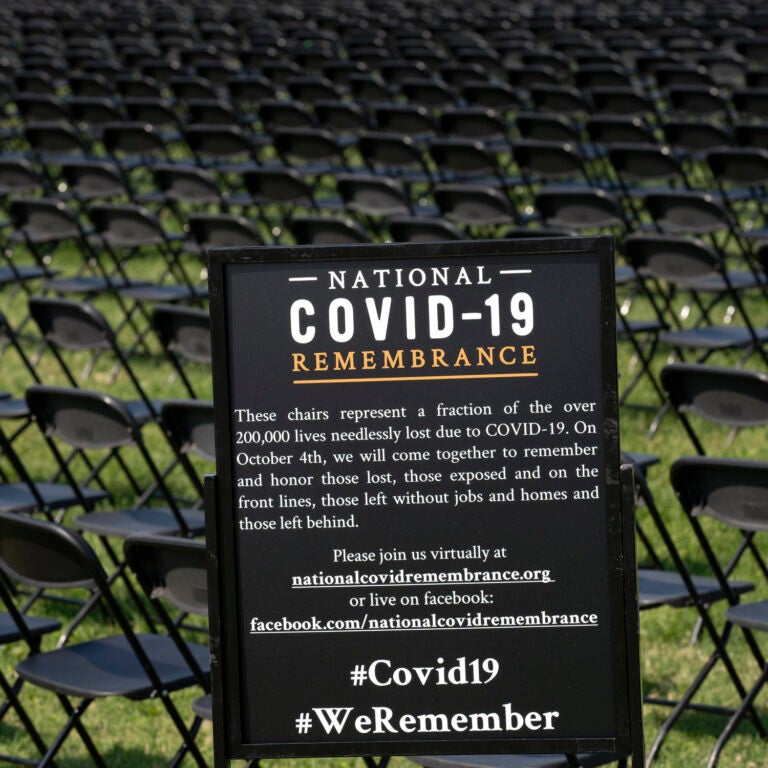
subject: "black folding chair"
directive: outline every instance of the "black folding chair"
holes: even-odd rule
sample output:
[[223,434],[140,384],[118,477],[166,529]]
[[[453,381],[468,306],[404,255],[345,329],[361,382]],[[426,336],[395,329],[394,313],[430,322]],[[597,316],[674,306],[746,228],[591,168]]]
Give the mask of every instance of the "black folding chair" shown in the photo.
[[[140,425],[159,416],[160,400],[150,398],[125,353],[119,344],[112,328],[104,316],[94,307],[86,302],[48,297],[34,297],[29,298],[29,312],[44,340],[45,345],[57,361],[69,384],[74,387],[81,387],[81,381],[89,378],[100,356],[109,352],[113,357],[110,377],[113,381],[120,370],[124,370],[136,392],[138,399],[124,403],[133,417]],[[90,356],[79,378],[65,358],[67,352],[89,352]]]
[[[161,343],[164,352],[191,398],[199,397],[198,389],[192,384],[192,378],[184,368],[188,363],[197,363],[209,368],[212,361],[210,323],[210,317],[206,310],[182,306],[157,304],[152,310],[152,325]],[[210,380],[210,372],[205,374]]]
[[[6,611],[0,613],[0,648],[15,643],[24,643],[27,647],[28,655],[38,653],[40,649],[41,641],[44,636],[61,629],[61,622],[43,617],[27,616],[21,613],[13,601],[10,592],[0,578],[0,604],[5,605]],[[30,739],[42,757],[46,754],[47,746],[19,698],[23,682],[22,678],[16,678],[12,683],[0,669],[0,690],[5,698],[0,704],[0,722],[11,710],[15,713]],[[34,758],[27,758],[0,752],[0,760],[23,765],[37,765],[38,760]]]
[[[15,514],[0,513],[0,569],[7,578],[31,586],[65,590],[93,590],[116,623],[119,633],[68,645],[29,656],[16,665],[16,672],[26,683],[53,692],[64,710],[66,720],[37,764],[41,768],[51,765],[72,730],[77,732],[93,762],[102,768],[107,764],[82,720],[86,711],[96,699],[118,696],[133,701],[159,699],[199,767],[206,768],[206,762],[194,741],[194,724],[188,728],[173,701],[171,693],[198,685],[198,670],[207,675],[210,665],[208,648],[187,643],[188,655],[183,655],[171,637],[154,634],[135,634],[129,619],[112,593],[108,577],[88,543],[74,531],[54,523],[36,520]],[[196,670],[190,669],[190,659],[195,661]]]
[[[124,541],[124,554],[127,562],[162,623],[169,638],[174,642],[178,652],[185,660],[203,694],[191,703],[195,718],[188,734],[194,739],[202,720],[212,720],[212,713],[208,665],[199,661],[198,646],[190,645],[184,638],[180,630],[181,620],[189,615],[208,618],[207,559],[204,542],[145,535],[135,535]],[[185,737],[181,746],[168,765],[176,767],[191,749],[191,742]],[[204,623],[197,629],[208,630]]]
[[[733,629],[733,623],[727,620],[719,628],[710,610],[716,603],[727,602],[735,605],[741,596],[753,590],[755,584],[745,581],[728,581],[711,575],[701,576],[691,574],[673,538],[657,505],[644,473],[636,470],[636,514],[648,516],[664,547],[665,556],[671,560],[673,570],[639,568],[638,573],[638,594],[640,611],[666,607],[674,609],[695,608],[700,623],[713,645],[713,650],[686,690],[679,698],[673,699],[646,693],[644,700],[646,704],[664,706],[672,710],[659,729],[646,755],[646,764],[650,765],[658,755],[667,736],[685,711],[732,716],[735,710],[720,704],[712,704],[696,701],[697,694],[715,668],[722,663],[733,687],[741,700],[747,692],[735,663],[727,648]],[[750,710],[761,736],[766,733],[755,712]]]
[[[726,612],[726,620],[741,628],[750,650],[761,670],[750,691],[740,692],[741,701],[718,738],[707,763],[708,768],[714,768],[719,760],[721,752],[741,721],[749,715],[761,736],[764,728],[754,712],[753,703],[768,679],[768,664],[753,635],[753,631],[768,632],[768,601],[739,604],[738,598],[730,589],[728,578],[738,564],[741,554],[750,551],[764,576],[768,579],[768,568],[755,541],[755,536],[768,530],[768,463],[706,457],[685,457],[674,462],[670,474],[674,489],[691,525],[709,567],[726,594],[730,605]],[[718,525],[738,530],[742,537],[741,545],[724,566],[705,530],[704,518],[717,521]]]

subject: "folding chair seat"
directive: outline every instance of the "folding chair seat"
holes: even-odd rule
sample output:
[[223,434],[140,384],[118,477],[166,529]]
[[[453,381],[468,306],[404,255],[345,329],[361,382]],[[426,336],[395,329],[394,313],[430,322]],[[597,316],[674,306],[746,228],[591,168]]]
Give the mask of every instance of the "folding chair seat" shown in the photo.
[[537,85],[530,88],[530,98],[534,111],[540,111],[558,113],[574,116],[587,116],[591,111],[589,103],[578,89],[568,86],[551,86]]
[[[768,145],[768,123],[736,122],[733,129],[733,140],[737,146],[761,149]],[[729,146],[725,144],[721,146]]]
[[[196,387],[193,381],[197,382],[198,376],[187,374],[186,367],[190,364],[209,369],[212,361],[210,323],[210,317],[206,310],[183,306],[157,304],[152,311],[152,326],[161,344],[164,353],[191,398],[199,398],[200,384]],[[210,379],[210,372],[206,371],[206,379]]]
[[[138,399],[125,402],[125,406],[139,425],[158,418],[161,400],[150,398],[120,345],[112,328],[101,312],[87,302],[39,296],[32,296],[29,300],[29,312],[43,339],[46,347],[57,361],[64,376],[71,386],[80,387],[83,380],[87,380],[93,372],[99,358],[106,353],[110,353],[111,380],[115,379],[120,370],[124,370]],[[73,366],[78,360],[67,362],[66,355],[86,351],[89,356],[79,376],[74,373]]]
[[706,150],[718,147],[731,146],[735,139],[727,128],[708,121],[677,120],[672,118],[664,120],[661,126],[666,141],[678,152],[684,152],[690,157],[695,159],[703,155]]
[[[1,514],[0,519],[0,568],[6,576],[22,583],[71,591],[87,589],[100,595],[102,603],[115,623],[120,634],[104,636],[31,655],[16,665],[16,672],[25,683],[53,692],[64,710],[66,720],[38,765],[42,767],[51,765],[70,732],[75,729],[95,765],[104,765],[104,760],[83,721],[84,712],[96,699],[118,696],[135,702],[152,698],[159,699],[199,767],[205,768],[206,763],[194,742],[194,730],[188,729],[171,697],[172,692],[201,684],[199,672],[207,676],[210,666],[208,647],[188,643],[189,656],[183,655],[173,639],[165,635],[134,633],[129,620],[111,590],[108,578],[91,547],[75,532],[58,525],[11,514]],[[189,663],[193,658],[195,669]]]
[[442,217],[449,221],[469,228],[470,232],[485,234],[501,225],[518,223],[519,217],[517,212],[508,196],[501,191],[487,186],[462,183],[463,184],[438,184],[434,186],[433,195]]
[[287,226],[297,244],[355,244],[371,242],[370,236],[359,223],[349,218],[335,218],[320,216],[302,216],[293,216]]
[[[349,86],[353,99],[358,102],[365,104],[390,101],[397,95],[397,90],[390,87],[377,72],[363,72],[350,75]],[[366,58],[355,55],[352,60],[366,64]],[[377,58],[387,56],[379,49],[375,49]]]
[[747,251],[741,237],[741,232],[724,204],[712,194],[686,190],[650,193],[643,196],[643,205],[651,217],[657,231],[672,234],[689,234],[708,237],[711,245],[719,250],[722,255],[728,243],[735,243],[739,247],[742,257],[746,259]]
[[467,234],[450,222],[437,217],[397,215],[390,217],[387,222],[387,228],[394,242],[424,242],[462,240],[467,238]]
[[391,58],[381,62],[376,68],[385,82],[397,89],[402,85],[403,81],[409,78],[416,79],[427,77],[429,73],[426,71],[426,67],[422,63],[402,58]]
[[741,66],[741,70],[743,77],[743,82],[738,84],[750,88],[764,88],[768,87],[768,69],[764,66],[755,69],[744,66],[743,62],[738,62]]

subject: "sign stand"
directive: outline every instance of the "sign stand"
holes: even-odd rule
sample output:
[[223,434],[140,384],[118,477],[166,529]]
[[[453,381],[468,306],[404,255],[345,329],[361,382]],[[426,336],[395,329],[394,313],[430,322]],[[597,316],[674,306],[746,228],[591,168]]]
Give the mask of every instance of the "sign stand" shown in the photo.
[[218,476],[206,480],[215,755],[217,767],[231,759],[291,756],[607,752],[633,755],[633,765],[643,764],[631,469],[619,468],[612,252],[610,238],[567,238],[549,240],[362,246],[223,249],[209,254]]

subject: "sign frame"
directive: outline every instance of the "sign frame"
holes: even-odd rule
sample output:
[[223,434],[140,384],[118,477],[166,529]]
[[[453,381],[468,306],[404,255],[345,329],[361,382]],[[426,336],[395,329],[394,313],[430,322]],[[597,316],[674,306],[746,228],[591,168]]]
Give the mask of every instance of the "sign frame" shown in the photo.
[[[633,490],[630,470],[619,468],[617,376],[615,350],[615,305],[612,237],[604,236],[519,240],[323,246],[276,246],[211,249],[209,255],[217,475],[206,479],[206,524],[209,564],[210,639],[212,652],[212,690],[214,709],[214,744],[216,765],[223,766],[231,759],[274,757],[487,753],[564,753],[609,752],[621,755],[632,754],[641,766],[643,755],[638,617],[634,546]],[[240,617],[235,596],[237,573],[234,516],[225,511],[235,509],[232,460],[230,355],[227,321],[228,301],[225,274],[230,265],[290,264],[356,262],[407,264],[416,259],[477,258],[562,256],[569,253],[595,255],[600,271],[600,344],[603,366],[602,382],[606,465],[605,481],[608,516],[608,561],[611,631],[620,641],[612,661],[612,680],[615,687],[617,733],[604,739],[591,737],[452,739],[278,742],[245,743],[240,719],[241,657],[236,630]]]

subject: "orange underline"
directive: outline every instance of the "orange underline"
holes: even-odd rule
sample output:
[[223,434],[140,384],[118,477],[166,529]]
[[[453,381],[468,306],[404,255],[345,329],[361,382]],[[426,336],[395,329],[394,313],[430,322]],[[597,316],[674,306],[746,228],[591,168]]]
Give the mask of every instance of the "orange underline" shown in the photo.
[[335,384],[358,383],[405,382],[408,381],[424,381],[445,380],[468,379],[514,378],[529,377],[537,377],[539,373],[534,372],[530,373],[483,374],[433,376],[391,377],[343,379],[294,380],[293,384]]

